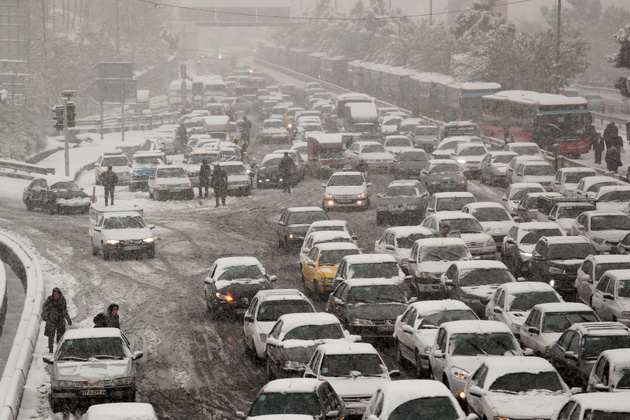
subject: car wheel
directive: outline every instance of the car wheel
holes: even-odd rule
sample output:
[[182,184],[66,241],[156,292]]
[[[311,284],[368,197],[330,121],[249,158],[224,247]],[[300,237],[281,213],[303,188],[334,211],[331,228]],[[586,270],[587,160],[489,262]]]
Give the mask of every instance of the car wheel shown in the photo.
[[31,201],[32,200],[26,200],[24,201],[27,211],[32,211],[34,207]]
[[135,185],[130,183],[128,189],[129,187],[129,192],[135,192],[137,188],[136,187]]
[[91,242],[92,251],[92,255],[98,255],[98,249],[94,244],[92,237],[90,240]]
[[399,367],[402,368],[405,362],[401,349],[400,344],[398,341],[396,341],[395,346],[395,353],[396,361]]
[[272,363],[268,355],[266,355],[266,371],[268,380],[272,380],[275,379],[275,376],[272,370],[271,363]]
[[111,254],[109,249],[105,246],[102,243],[102,252],[103,258],[104,260],[108,260],[111,258]]
[[430,375],[431,369],[429,365],[429,372],[426,371],[422,368],[421,359],[419,354],[416,350],[415,355],[415,373],[417,378],[421,379],[425,379],[429,377]]

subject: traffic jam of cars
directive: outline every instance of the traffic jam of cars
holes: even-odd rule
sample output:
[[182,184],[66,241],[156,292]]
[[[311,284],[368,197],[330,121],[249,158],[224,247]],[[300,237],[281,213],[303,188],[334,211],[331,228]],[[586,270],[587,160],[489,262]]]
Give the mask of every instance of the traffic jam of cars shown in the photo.
[[[440,126],[433,120],[412,118],[399,109],[380,106],[367,94],[349,93],[333,96],[317,81],[300,86],[269,86],[257,89],[257,102],[225,94],[224,98],[183,115],[176,125],[165,125],[147,135],[141,149],[131,152],[117,149],[103,154],[93,166],[96,185],[107,168],[117,174],[118,184],[158,202],[174,199],[193,200],[202,181],[202,163],[221,168],[227,175],[227,195],[245,197],[273,188],[296,188],[309,177],[319,181],[308,184],[319,205],[308,206],[298,200],[291,206],[278,209],[276,235],[277,251],[299,259],[299,288],[276,288],[276,279],[260,255],[233,255],[210,262],[206,277],[200,280],[206,310],[214,323],[233,316],[242,321],[243,347],[260,365],[269,380],[250,406],[234,414],[236,418],[279,418],[290,413],[308,418],[560,419],[578,405],[592,414],[591,419],[625,418],[597,414],[606,406],[630,407],[621,392],[630,388],[630,186],[615,178],[599,175],[590,168],[555,168],[535,143],[513,142],[501,147],[487,143],[479,125],[471,121],[451,121]],[[71,330],[51,357],[52,411],[63,411],[66,398],[135,400],[135,375],[132,361],[141,357],[122,332]],[[87,195],[70,178],[37,177],[23,192],[27,210],[40,208],[50,213],[89,213],[92,253],[108,260],[129,254],[156,257],[155,225],[145,219],[141,205],[104,206]],[[361,248],[354,227],[343,218],[350,212],[363,212],[380,235],[370,249]],[[82,364],[100,365],[112,376],[89,390],[76,391],[77,383],[92,380]],[[501,187],[498,198],[485,198],[475,183]],[[383,355],[392,348],[397,369],[388,369]],[[249,127],[244,115],[252,115],[259,131]],[[257,150],[269,151],[258,161],[252,155]],[[402,374],[419,379],[394,379]]]

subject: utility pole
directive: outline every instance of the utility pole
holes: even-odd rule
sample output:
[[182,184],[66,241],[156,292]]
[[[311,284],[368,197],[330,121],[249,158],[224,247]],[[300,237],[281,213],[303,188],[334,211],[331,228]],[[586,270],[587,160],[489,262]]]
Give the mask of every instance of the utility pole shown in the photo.
[[430,4],[429,19],[430,17],[429,22],[430,26],[432,26],[432,9],[433,11],[432,4],[433,0],[430,0]]
[[121,110],[122,108],[121,127],[121,134],[122,136],[121,141],[125,141],[125,79],[121,78],[120,80],[122,88],[122,105]]
[[63,101],[64,99],[63,108],[63,114],[64,118],[63,121],[64,143],[65,172],[65,177],[69,177],[69,146],[68,115],[67,109],[68,103],[68,97],[64,96]]
[[118,11],[119,4],[119,0],[116,0],[115,8],[116,28],[116,51],[118,55],[119,53],[119,9]]
[[556,86],[557,90],[556,94],[560,92],[560,75],[558,74],[559,70],[560,63],[561,37],[561,0],[558,0],[557,11],[557,26],[556,49]]

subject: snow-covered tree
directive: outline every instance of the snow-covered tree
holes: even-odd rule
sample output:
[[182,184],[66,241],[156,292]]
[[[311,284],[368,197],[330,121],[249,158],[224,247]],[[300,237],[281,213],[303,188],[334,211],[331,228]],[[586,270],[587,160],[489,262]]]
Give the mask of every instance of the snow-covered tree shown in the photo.
[[[613,66],[619,68],[630,69],[630,23],[619,30],[613,37],[621,44],[618,52],[608,57],[613,64]],[[615,86],[623,96],[630,97],[630,76],[619,78],[615,84]]]

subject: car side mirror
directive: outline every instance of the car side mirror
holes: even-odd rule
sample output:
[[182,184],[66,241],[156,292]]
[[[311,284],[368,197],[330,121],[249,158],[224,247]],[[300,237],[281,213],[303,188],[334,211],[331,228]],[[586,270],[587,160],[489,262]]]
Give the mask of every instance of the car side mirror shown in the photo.
[[538,335],[540,332],[541,331],[537,328],[533,327],[529,327],[528,330],[529,333],[532,334]]
[[570,392],[574,395],[583,393],[583,391],[581,387],[574,387],[570,389]]
[[383,198],[383,194],[382,193],[378,193],[377,196],[379,199],[382,198]]
[[253,319],[254,321],[253,315],[249,314],[245,314],[243,318],[244,322],[253,322]]
[[448,278],[447,278],[445,279],[444,280],[444,285],[448,287],[453,287],[454,285],[454,281],[452,279]]
[[271,282],[275,282],[277,280],[277,276],[275,275],[270,275],[272,276],[268,276],[268,281]]
[[372,187],[373,184],[370,182],[368,182],[367,185],[367,187]]
[[304,374],[304,378],[310,378],[317,379],[317,375],[315,373],[311,372],[305,372]]
[[502,201],[506,201],[507,203],[507,200],[508,202],[507,197],[502,197]]
[[143,357],[143,352],[141,351],[137,351],[132,354],[132,360],[137,360]]
[[493,310],[494,313],[498,314],[502,314],[503,312],[503,310],[502,309],[498,307],[494,307]]
[[483,393],[482,389],[479,386],[473,385],[469,387],[469,394],[478,398],[481,398],[483,394]]
[[326,183],[321,183],[321,187],[325,188],[326,187]]
[[526,356],[533,356],[534,354],[534,353],[533,349],[529,348],[525,348],[524,350],[523,348],[523,355]]
[[548,218],[548,220],[553,221],[557,220],[555,219],[557,218],[553,215],[549,215]]
[[282,221],[280,221],[279,220],[278,225],[284,226],[286,224]]
[[603,299],[608,300],[614,300],[614,296],[612,294],[606,293],[604,294],[603,295]]
[[246,418],[246,414],[245,413],[241,411],[237,411],[235,414],[235,417],[238,419],[244,419]]
[[402,326],[402,330],[403,332],[411,334],[415,332],[414,328],[410,325],[408,324],[406,324]]
[[338,410],[334,410],[326,413],[326,418],[331,419],[337,418],[339,416],[339,412]]
[[[410,264],[415,264],[417,261],[416,260],[412,258],[408,258],[407,261],[408,266]],[[413,275],[412,278],[413,280]]]
[[573,360],[578,361],[578,357],[576,353],[573,351],[566,351],[564,355],[564,358]]
[[393,245],[388,244],[388,245],[385,246],[385,249],[389,251],[394,251],[395,249]]
[[96,227],[95,226],[94,231],[99,232],[103,231],[102,230],[102,228],[100,227]]
[[600,383],[597,384],[596,383],[594,387],[596,391],[601,392],[605,392],[609,391],[609,387]]
[[155,225],[151,224],[153,225],[148,225],[148,228],[151,229],[155,229]]
[[514,239],[512,238],[506,238],[505,241],[505,243],[513,245],[516,245],[516,243]]
[[444,358],[445,356],[442,350],[437,349],[433,351],[432,354],[434,358]]
[[266,341],[265,340],[266,345],[278,346],[279,342],[276,338],[267,336]]
[[388,372],[390,377],[399,377],[400,375],[400,371],[398,370],[391,370]]
[[47,364],[54,364],[54,363],[53,359],[49,356],[46,356],[42,358],[43,362],[45,362]]

